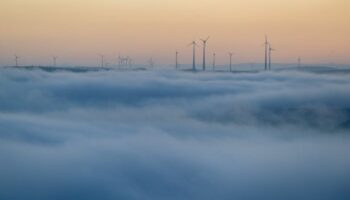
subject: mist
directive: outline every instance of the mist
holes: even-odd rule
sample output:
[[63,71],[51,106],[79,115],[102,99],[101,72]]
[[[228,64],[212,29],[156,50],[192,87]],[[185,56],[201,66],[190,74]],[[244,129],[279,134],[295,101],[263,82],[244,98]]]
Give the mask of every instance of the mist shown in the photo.
[[345,200],[350,198],[350,89],[350,73],[331,71],[320,73],[293,70],[252,73],[195,73],[164,70],[142,71],[99,71],[80,73],[65,71],[48,72],[40,70],[5,69],[0,69],[0,199],[11,200],[112,199],[244,199],[253,200],[270,199]]

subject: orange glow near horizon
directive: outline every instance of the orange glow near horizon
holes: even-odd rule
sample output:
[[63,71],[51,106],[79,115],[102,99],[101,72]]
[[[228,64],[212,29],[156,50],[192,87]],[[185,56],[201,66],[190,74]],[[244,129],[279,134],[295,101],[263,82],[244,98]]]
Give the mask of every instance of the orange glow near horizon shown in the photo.
[[97,54],[106,54],[109,63],[115,63],[117,53],[132,56],[135,63],[146,63],[149,57],[153,56],[158,64],[169,64],[173,63],[175,49],[180,50],[182,63],[190,63],[191,51],[187,46],[192,40],[210,35],[212,39],[208,43],[208,57],[213,51],[217,52],[219,61],[225,64],[228,50],[236,53],[235,62],[262,62],[264,34],[268,34],[271,44],[278,50],[274,54],[275,62],[294,63],[299,55],[306,63],[350,63],[350,5],[349,0],[196,0],[0,0],[0,65],[13,65],[13,53],[20,54],[22,64],[38,64],[45,65],[50,64],[52,54],[60,57],[61,64],[82,65],[99,65]]

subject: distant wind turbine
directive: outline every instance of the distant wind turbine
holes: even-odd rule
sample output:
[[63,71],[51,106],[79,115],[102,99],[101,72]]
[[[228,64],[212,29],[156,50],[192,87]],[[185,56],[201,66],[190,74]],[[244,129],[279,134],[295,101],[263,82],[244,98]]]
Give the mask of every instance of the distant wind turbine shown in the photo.
[[207,70],[206,69],[206,51],[207,41],[208,41],[210,37],[209,36],[205,39],[201,39],[201,40],[203,43],[203,71]]
[[298,66],[300,69],[301,65],[301,57],[299,55],[298,60]]
[[187,46],[192,46],[193,48],[193,57],[192,70],[195,71],[196,71],[196,46],[198,46],[196,42],[197,41],[193,41]]
[[175,62],[175,69],[178,70],[178,57],[179,53],[176,49]]
[[133,64],[133,59],[132,58],[128,56],[127,59],[127,65],[130,67],[128,68],[132,68]]
[[122,57],[122,62],[123,68],[127,69],[129,64],[129,57],[124,57],[126,56]]
[[99,54],[99,55],[101,59],[101,66],[103,69],[104,65],[104,57],[106,57],[102,54]]
[[152,56],[149,61],[150,68],[154,68],[154,61]]
[[264,42],[265,48],[265,70],[269,69],[268,68],[268,54],[269,44],[268,39],[266,34],[265,37],[265,44]]
[[118,55],[118,67],[120,70],[121,66],[121,57],[119,53]]
[[53,59],[53,66],[56,67],[57,65],[57,61],[58,57],[54,56],[52,57]]
[[216,54],[214,51],[213,56],[213,71],[215,71],[216,63]]
[[268,60],[269,60],[268,66],[269,68],[267,69],[271,70],[272,60],[271,56],[272,58],[272,51],[276,51],[276,50],[272,48],[271,44],[269,44],[269,53],[268,58],[269,56]]
[[18,60],[21,58],[15,54],[14,56],[15,60],[15,66],[18,67]]
[[235,55],[231,52],[229,52],[230,61],[229,66],[230,72],[232,72],[232,56]]

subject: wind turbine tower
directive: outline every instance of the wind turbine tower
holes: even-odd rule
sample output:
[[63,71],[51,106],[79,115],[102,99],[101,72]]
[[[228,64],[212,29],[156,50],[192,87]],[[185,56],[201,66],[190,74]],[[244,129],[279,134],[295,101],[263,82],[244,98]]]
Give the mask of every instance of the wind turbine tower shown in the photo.
[[269,44],[267,36],[265,34],[265,44],[264,42],[265,48],[265,70],[269,69],[268,68],[268,54]]
[[59,57],[53,56],[53,66],[56,67],[57,65],[57,58]]
[[118,67],[120,70],[121,66],[121,57],[119,53],[118,55]]
[[14,56],[15,58],[15,66],[18,67],[18,60],[21,58],[15,54]]
[[104,65],[104,55],[100,54],[101,60],[101,66],[103,69]]
[[213,56],[213,71],[215,71],[216,63],[216,54],[214,51]]
[[121,60],[123,68],[126,69],[128,68],[129,58],[130,57],[127,57],[123,56],[122,58],[122,62]]
[[197,44],[196,41],[192,41],[189,45],[190,47],[192,44],[193,50],[193,57],[192,70],[195,71],[196,71],[196,48]]
[[127,64],[129,67],[130,68],[134,67],[133,66],[133,59],[131,57],[127,57]]
[[178,57],[179,53],[180,52],[176,51],[175,60],[175,69],[178,70]]
[[154,60],[152,56],[149,61],[150,68],[154,68]]
[[269,53],[268,58],[269,62],[268,65],[268,69],[271,70],[272,61],[272,57],[271,59],[272,55],[272,51],[274,51],[276,50],[272,48],[270,43],[269,46]]
[[298,60],[298,66],[300,69],[301,65],[301,57],[299,55]]
[[232,59],[233,53],[231,52],[229,52],[230,61],[229,66],[230,72],[232,72]]
[[206,51],[207,41],[208,41],[210,37],[205,38],[207,39],[201,39],[201,40],[203,43],[203,71],[207,70],[206,69]]

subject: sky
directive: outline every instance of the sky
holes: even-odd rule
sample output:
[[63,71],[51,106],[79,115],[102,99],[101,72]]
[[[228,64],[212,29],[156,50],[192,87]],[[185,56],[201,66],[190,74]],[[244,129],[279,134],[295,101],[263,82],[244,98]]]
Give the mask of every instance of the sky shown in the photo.
[[[25,65],[47,65],[52,64],[52,55],[59,56],[59,65],[98,65],[100,62],[97,54],[105,54],[109,63],[115,63],[118,54],[131,56],[135,63],[146,63],[152,56],[157,64],[172,64],[174,60],[174,53],[177,48],[180,52],[180,63],[191,63],[191,49],[187,46],[192,40],[211,36],[208,46],[208,56],[217,51],[219,65],[227,63],[228,57],[227,52],[232,51],[236,53],[234,62],[262,62],[264,35],[267,34],[273,47],[278,50],[274,53],[274,62],[291,63],[296,62],[298,56],[302,56],[304,63],[337,63],[341,64],[350,63],[350,12],[350,5],[349,0],[198,0],[29,0],[0,0],[0,65],[13,65],[15,52],[21,57],[20,64]],[[200,53],[198,49],[198,58]]]

